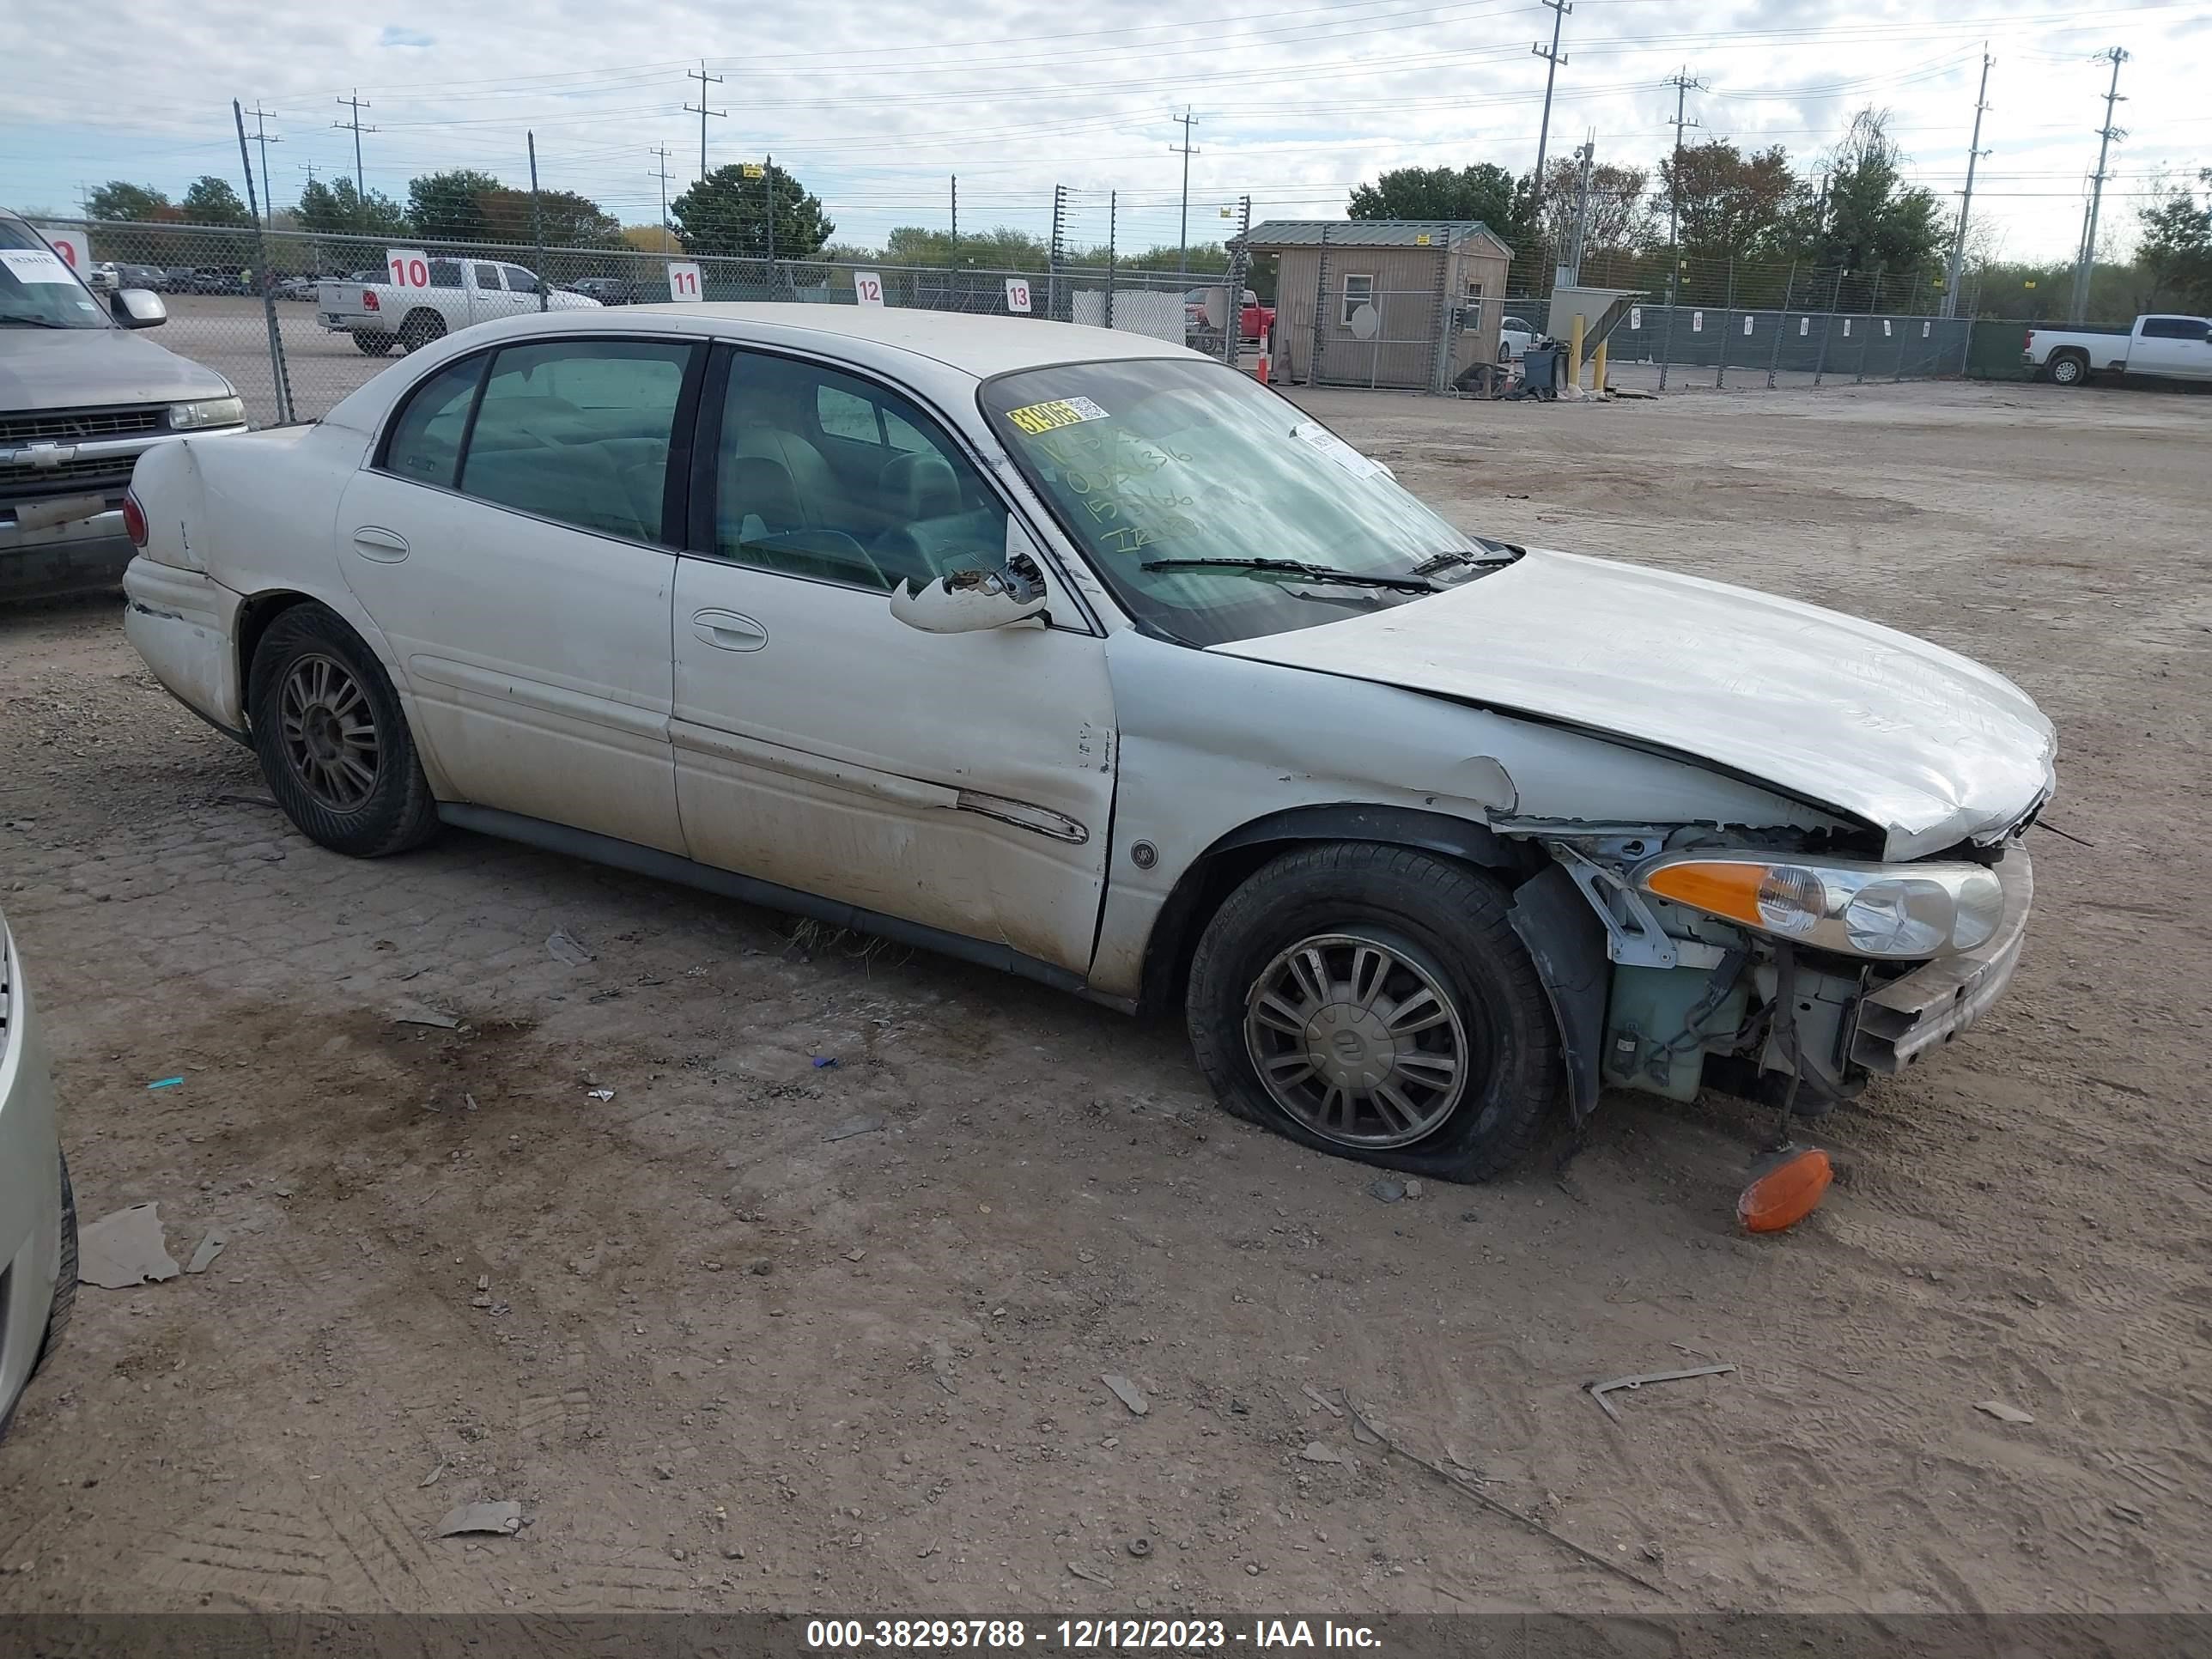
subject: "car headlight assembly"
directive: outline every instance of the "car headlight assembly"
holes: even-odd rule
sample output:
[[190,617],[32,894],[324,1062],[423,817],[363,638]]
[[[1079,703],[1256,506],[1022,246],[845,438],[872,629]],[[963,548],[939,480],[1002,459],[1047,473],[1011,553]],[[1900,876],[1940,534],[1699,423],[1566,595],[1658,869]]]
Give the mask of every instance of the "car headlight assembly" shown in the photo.
[[1883,864],[1848,860],[1796,861],[1763,853],[1665,855],[1637,869],[1636,885],[1661,897],[1774,936],[1841,954],[1884,959],[1924,959],[1973,949],[1995,935],[2004,909],[2003,890],[1993,871],[1972,863]]
[[246,420],[242,400],[235,395],[170,404],[167,412],[169,428],[173,431],[190,431],[241,424]]

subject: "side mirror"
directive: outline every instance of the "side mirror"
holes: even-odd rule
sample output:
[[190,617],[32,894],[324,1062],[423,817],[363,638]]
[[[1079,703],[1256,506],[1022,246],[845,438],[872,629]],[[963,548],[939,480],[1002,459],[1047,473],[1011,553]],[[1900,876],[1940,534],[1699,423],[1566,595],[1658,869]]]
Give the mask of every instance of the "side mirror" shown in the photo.
[[110,309],[116,321],[127,329],[139,329],[160,325],[168,320],[165,303],[157,294],[145,289],[125,289],[110,295]]
[[999,572],[959,571],[926,583],[912,579],[892,590],[890,605],[892,615],[908,626],[927,633],[947,634],[988,630],[1043,615],[1048,599],[1041,569],[1027,554],[1016,553]]

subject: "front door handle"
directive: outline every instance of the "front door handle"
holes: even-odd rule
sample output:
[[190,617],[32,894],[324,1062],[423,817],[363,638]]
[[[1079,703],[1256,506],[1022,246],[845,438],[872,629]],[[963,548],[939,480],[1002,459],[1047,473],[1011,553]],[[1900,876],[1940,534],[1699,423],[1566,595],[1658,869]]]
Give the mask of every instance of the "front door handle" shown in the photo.
[[692,619],[696,636],[711,647],[723,650],[742,652],[762,649],[769,641],[766,630],[757,621],[739,613],[719,609],[706,609],[696,612]]
[[353,545],[363,556],[386,562],[398,562],[407,557],[410,549],[405,538],[395,532],[378,526],[370,526],[357,528],[352,538]]

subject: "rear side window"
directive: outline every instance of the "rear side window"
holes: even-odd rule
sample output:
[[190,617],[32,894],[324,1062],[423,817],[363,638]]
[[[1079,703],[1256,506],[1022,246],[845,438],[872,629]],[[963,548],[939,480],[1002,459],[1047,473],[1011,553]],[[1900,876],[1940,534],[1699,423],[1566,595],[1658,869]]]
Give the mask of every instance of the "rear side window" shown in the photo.
[[2205,319],[2176,317],[2147,318],[2142,325],[2143,337],[2204,342],[2208,337],[2208,323]]
[[501,349],[493,360],[471,433],[459,487],[468,495],[588,530],[646,542],[661,542],[669,453],[691,347],[641,341],[558,341]]
[[449,365],[431,376],[411,393],[390,431],[384,465],[387,471],[412,480],[447,488],[454,483],[471,407],[488,358],[479,354]]
[[433,258],[428,263],[429,287],[435,289],[461,289],[463,285],[460,262],[448,258]]
[[480,290],[500,291],[504,288],[499,266],[494,264],[478,264],[474,268],[476,284]]

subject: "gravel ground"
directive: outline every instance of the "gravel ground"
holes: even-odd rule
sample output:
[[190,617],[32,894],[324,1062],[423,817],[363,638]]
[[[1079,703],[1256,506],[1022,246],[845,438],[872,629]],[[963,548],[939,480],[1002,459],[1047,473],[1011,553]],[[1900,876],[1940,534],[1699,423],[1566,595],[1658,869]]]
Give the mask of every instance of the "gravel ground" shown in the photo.
[[[2205,842],[2209,400],[2170,394],[1925,386],[1542,408],[1325,393],[1312,406],[1470,528],[1737,580],[1872,615],[1987,659],[2027,686],[2062,727],[2062,792],[2038,841],[2039,913],[2014,993],[1982,1027],[1820,1126],[1845,1179],[1795,1234],[1752,1242],[1729,1219],[1759,1121],[1735,1103],[1607,1096],[1587,1148],[1561,1173],[1553,1146],[1515,1180],[1377,1201],[1369,1172],[1243,1127],[1213,1109],[1172,1023],[1143,1024],[934,956],[817,939],[784,918],[456,832],[403,860],[349,863],[290,833],[247,757],[167,700],[136,664],[109,601],[0,617],[0,893],[43,998],[84,1216],[155,1200],[180,1261],[211,1228],[230,1241],[209,1272],[128,1291],[83,1291],[76,1324],[0,1450],[0,1608],[1030,1610],[2204,1610],[2212,1601],[2212,1229],[2207,1229]],[[1736,1372],[1624,1396],[1616,1425],[1582,1390],[1591,1379],[1720,1361]],[[472,1498],[519,1500],[518,1537],[434,1540],[446,1511]],[[1340,1389],[1397,1443],[1357,1438]],[[1137,1416],[1101,1380],[1127,1376],[1149,1403]],[[572,963],[546,946],[561,928],[593,953]]]

